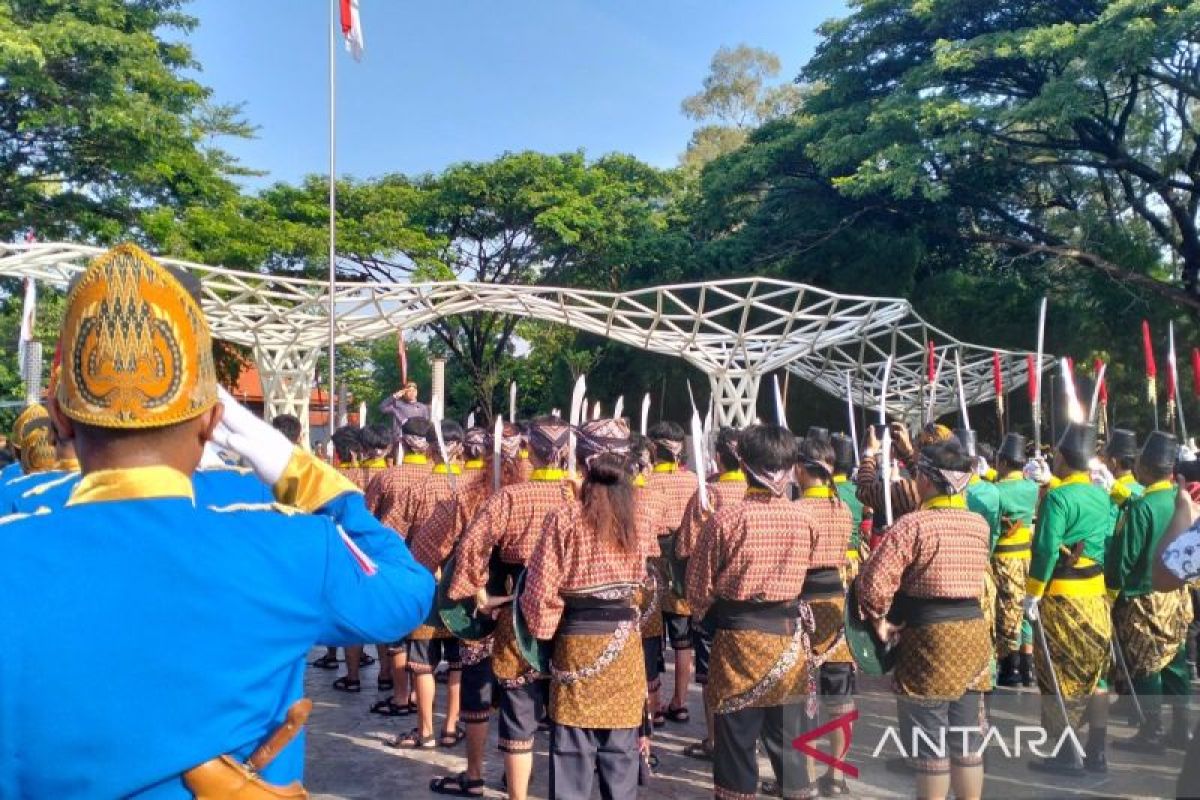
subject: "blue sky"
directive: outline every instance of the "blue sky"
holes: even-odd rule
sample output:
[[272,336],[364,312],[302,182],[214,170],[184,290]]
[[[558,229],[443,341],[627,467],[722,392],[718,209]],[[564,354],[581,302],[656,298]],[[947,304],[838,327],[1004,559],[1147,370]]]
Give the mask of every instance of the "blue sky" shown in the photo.
[[[583,148],[591,157],[621,150],[661,167],[674,166],[695,124],[680,113],[680,100],[699,89],[713,53],[722,45],[748,44],[769,49],[782,57],[784,77],[793,78],[816,45],[815,27],[823,20],[845,14],[844,3],[833,0],[502,0],[360,0],[366,48],[365,60],[356,64],[338,42],[338,174],[365,178],[390,172],[432,173],[454,162],[489,159],[509,150],[569,151]],[[253,187],[328,171],[328,3],[324,0],[196,0],[187,7],[200,24],[188,37],[203,71],[200,77],[220,102],[244,103],[244,115],[259,127],[257,139],[224,143],[249,166],[269,173],[246,183]]]

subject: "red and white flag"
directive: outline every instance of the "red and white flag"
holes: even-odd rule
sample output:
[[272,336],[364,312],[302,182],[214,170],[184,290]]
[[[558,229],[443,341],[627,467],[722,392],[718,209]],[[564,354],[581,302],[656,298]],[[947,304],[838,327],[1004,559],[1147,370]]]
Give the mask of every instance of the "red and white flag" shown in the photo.
[[24,295],[20,331],[18,345],[20,369],[24,370],[24,352],[28,343],[33,341],[34,337],[36,310],[36,282],[31,278],[24,278]]
[[359,0],[340,0],[340,19],[341,29],[344,36],[346,49],[356,61],[361,61],[364,49],[364,42],[359,11]]

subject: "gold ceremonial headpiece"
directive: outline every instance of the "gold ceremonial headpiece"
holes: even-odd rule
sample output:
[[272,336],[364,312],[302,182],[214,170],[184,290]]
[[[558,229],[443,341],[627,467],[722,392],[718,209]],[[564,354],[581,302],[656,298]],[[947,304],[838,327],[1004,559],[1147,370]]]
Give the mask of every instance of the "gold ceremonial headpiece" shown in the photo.
[[218,402],[210,329],[198,302],[175,276],[134,244],[123,244],[94,260],[69,290],[61,340],[62,362],[56,400],[65,415],[76,421],[105,428],[134,429],[167,426],[195,418]]
[[15,447],[24,449],[27,439],[31,434],[39,431],[44,435],[47,431],[49,424],[49,415],[47,409],[42,404],[34,404],[27,407],[18,415],[13,427],[12,442]]
[[21,451],[20,458],[23,472],[28,475],[49,470],[53,468],[57,460],[55,447],[50,438],[48,428],[41,428],[28,438]]

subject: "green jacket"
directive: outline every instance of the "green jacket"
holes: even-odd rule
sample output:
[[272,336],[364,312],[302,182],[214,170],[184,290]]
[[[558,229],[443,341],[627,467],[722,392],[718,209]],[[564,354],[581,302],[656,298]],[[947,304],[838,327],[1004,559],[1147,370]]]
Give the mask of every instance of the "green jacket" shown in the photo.
[[974,476],[965,491],[968,509],[984,517],[989,527],[990,535],[990,542],[989,553],[994,552],[996,544],[1002,532],[1000,520],[1000,494],[996,484],[983,480],[978,476]]
[[857,485],[842,476],[834,476],[834,483],[838,496],[848,507],[852,515],[853,525],[849,546],[853,550],[857,550],[860,542],[860,531],[864,506],[858,499],[856,495]]
[[1113,536],[1105,562],[1105,582],[1110,595],[1122,594],[1131,598],[1152,593],[1153,557],[1173,515],[1178,488],[1168,480],[1148,486],[1142,495],[1130,499]]
[[[1039,596],[1043,594],[1060,556],[1060,547],[1072,548],[1077,542],[1083,542],[1082,557],[1103,566],[1106,544],[1114,525],[1111,503],[1104,490],[1092,484],[1087,472],[1078,472],[1065,479],[1056,487],[1047,492],[1041,504],[1026,590],[1029,595]],[[1098,594],[1104,594],[1102,584]]]
[[1000,514],[1002,520],[1006,519],[1010,522],[1018,521],[1025,527],[1032,527],[1039,495],[1039,486],[1034,482],[1021,477],[1021,473],[1017,472],[1002,478],[995,484],[999,492]]

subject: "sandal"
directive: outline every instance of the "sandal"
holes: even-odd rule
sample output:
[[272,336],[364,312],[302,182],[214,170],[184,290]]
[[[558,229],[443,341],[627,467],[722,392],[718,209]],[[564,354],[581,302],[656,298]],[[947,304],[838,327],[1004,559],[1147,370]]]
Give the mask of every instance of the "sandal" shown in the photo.
[[652,716],[652,724],[654,728],[661,728],[665,726],[666,722],[666,716],[662,710],[657,710]]
[[336,654],[332,654],[326,653],[312,662],[310,662],[311,666],[323,669],[337,669],[339,664]]
[[389,692],[393,690],[394,686],[394,681],[390,678],[381,678],[377,680],[377,689],[381,692]]
[[768,796],[777,797],[782,797],[782,792],[779,784],[775,781],[763,781],[760,785],[760,792]]
[[465,771],[454,775],[444,776],[430,780],[429,789],[435,793],[464,797],[482,797],[485,784],[484,779],[470,779]]
[[424,736],[420,735],[419,730],[415,728],[408,733],[400,736],[386,743],[391,747],[398,749],[431,749],[436,747],[436,741],[433,735]]
[[377,714],[388,717],[397,717],[409,715],[413,712],[405,705],[396,704],[391,697],[377,702],[369,709],[371,713]]
[[456,728],[455,730],[442,732],[438,742],[441,747],[446,748],[453,747],[465,738],[465,731],[461,728]]
[[365,652],[361,654],[360,661],[360,666],[370,666],[376,663],[376,659]]
[[361,690],[361,680],[350,680],[347,676],[343,676],[334,681],[332,688],[339,691],[354,693],[359,693]]
[[824,797],[829,797],[849,794],[849,788],[845,778],[826,774],[817,780],[817,786],[820,794]]
[[666,719],[678,723],[687,723],[690,719],[690,715],[686,706],[676,707],[669,705],[665,715]]
[[683,754],[688,757],[700,760],[709,761],[713,759],[713,744],[707,740],[700,740],[702,741],[692,743],[686,746],[683,751]]

